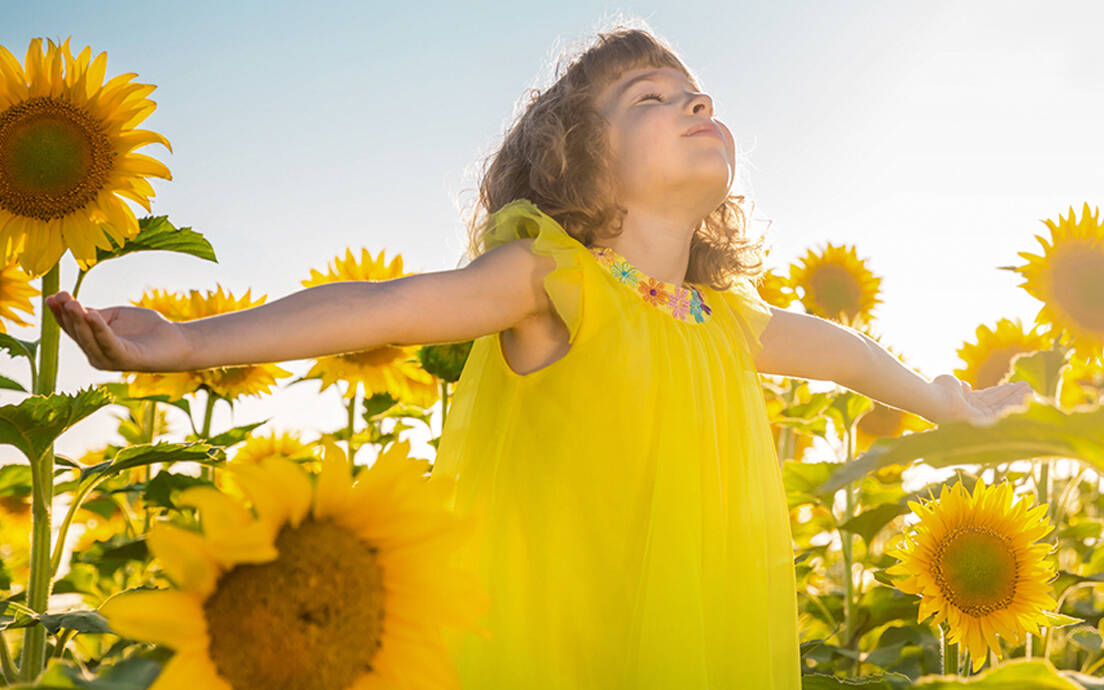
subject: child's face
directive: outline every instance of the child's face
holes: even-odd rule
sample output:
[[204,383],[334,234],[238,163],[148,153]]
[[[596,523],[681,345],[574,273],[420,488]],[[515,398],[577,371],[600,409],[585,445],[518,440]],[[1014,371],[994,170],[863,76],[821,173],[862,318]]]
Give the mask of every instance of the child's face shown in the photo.
[[[605,86],[597,98],[597,107],[610,124],[609,137],[618,202],[627,206],[635,204],[654,205],[658,202],[705,216],[724,201],[734,176],[735,145],[733,136],[724,124],[713,118],[713,105],[710,97],[694,90],[682,71],[669,67],[645,67],[626,71],[614,82]],[[712,122],[720,130],[721,139],[707,134],[683,135],[691,127]],[[645,75],[651,78],[633,82],[635,78]]]

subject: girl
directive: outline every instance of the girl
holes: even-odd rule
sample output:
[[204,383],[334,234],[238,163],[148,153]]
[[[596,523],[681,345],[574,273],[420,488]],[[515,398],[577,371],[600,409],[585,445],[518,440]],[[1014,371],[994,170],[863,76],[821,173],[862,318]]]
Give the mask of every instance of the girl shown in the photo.
[[796,595],[787,505],[757,373],[828,380],[936,422],[959,419],[986,421],[1026,395],[1022,385],[1006,385],[974,392],[951,375],[925,381],[871,339],[823,319],[769,307],[751,282],[762,273],[763,243],[746,238],[742,198],[729,193],[736,171],[734,136],[714,115],[712,101],[674,51],[647,31],[620,28],[600,35],[544,92],[536,92],[492,159],[479,188],[483,217],[472,218],[469,266],[379,282],[346,282],[316,286],[253,309],[187,322],[171,323],[152,310],[124,306],[87,310],[63,291],[48,298],[55,316],[97,369],[171,371],[309,358],[394,344],[475,341],[450,409],[433,471],[456,479],[455,508],[481,518],[480,538],[462,554],[481,575],[494,603],[484,623],[491,639],[469,633],[448,638],[464,688],[588,689],[639,688],[794,690],[800,687]]

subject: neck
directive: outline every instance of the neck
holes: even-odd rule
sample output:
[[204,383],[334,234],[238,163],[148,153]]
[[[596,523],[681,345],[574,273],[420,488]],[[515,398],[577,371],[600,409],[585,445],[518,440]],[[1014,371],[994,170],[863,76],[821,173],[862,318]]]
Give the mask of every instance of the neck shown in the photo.
[[684,217],[677,217],[653,210],[632,208],[624,219],[621,233],[617,236],[602,240],[601,246],[608,246],[645,274],[661,281],[681,286],[685,282],[689,264],[690,244],[693,228]]

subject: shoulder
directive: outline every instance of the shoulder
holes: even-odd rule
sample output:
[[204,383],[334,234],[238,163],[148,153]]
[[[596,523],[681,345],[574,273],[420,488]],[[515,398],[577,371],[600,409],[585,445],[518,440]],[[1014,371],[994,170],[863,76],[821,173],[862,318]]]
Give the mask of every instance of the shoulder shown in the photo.
[[544,283],[544,278],[556,268],[556,262],[552,257],[533,252],[534,238],[520,238],[502,244],[480,255],[469,265],[469,269],[484,276],[488,285],[488,295],[495,299],[503,299],[518,303],[520,312],[527,316],[539,316],[549,313],[551,305]]

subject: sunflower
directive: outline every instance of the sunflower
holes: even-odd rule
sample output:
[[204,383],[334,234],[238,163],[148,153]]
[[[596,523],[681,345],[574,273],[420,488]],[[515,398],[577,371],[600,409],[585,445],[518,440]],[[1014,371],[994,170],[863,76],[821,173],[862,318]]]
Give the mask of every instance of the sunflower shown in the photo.
[[308,471],[316,472],[321,469],[320,464],[317,460],[314,447],[301,441],[297,432],[286,432],[278,433],[273,430],[270,434],[250,436],[237,450],[231,461],[235,463],[258,465],[268,458],[275,457],[296,461],[304,460],[303,465]]
[[14,581],[29,582],[30,566],[30,550],[32,523],[31,502],[32,498],[29,492],[24,494],[10,493],[0,495],[0,561]]
[[132,151],[154,142],[172,150],[168,140],[159,133],[135,128],[155,110],[156,103],[146,98],[156,86],[131,82],[136,73],[119,74],[104,83],[107,55],[103,52],[92,59],[90,47],[85,47],[75,59],[70,51],[68,37],[59,47],[50,39],[44,54],[41,38],[31,39],[23,65],[4,47],[0,45],[0,255],[12,251],[23,269],[35,277],[49,271],[68,248],[83,271],[96,261],[96,248],[111,249],[109,238],[119,245],[139,232],[138,220],[123,199],[129,199],[150,210],[149,198],[156,194],[146,177],[172,178],[169,169],[157,159]]
[[872,311],[881,300],[879,294],[882,278],[874,275],[866,266],[865,260],[858,259],[855,246],[836,246],[828,243],[820,254],[810,250],[801,260],[801,264],[790,264],[790,282],[803,293],[800,300],[808,313],[824,318],[838,321],[849,326],[859,326],[867,323],[873,318]]
[[774,306],[781,308],[788,308],[796,298],[792,285],[786,277],[775,272],[773,268],[767,270],[761,278],[757,288],[760,295],[765,301]]
[[980,324],[976,329],[977,343],[965,343],[955,352],[967,366],[953,371],[956,376],[969,384],[976,390],[997,385],[1011,372],[1011,361],[1016,355],[1048,349],[1050,344],[1043,334],[1036,332],[1035,327],[1028,333],[1019,318],[1012,320],[1003,317],[997,323],[995,329]]
[[30,285],[31,278],[14,262],[0,270],[0,333],[7,333],[4,320],[8,320],[19,326],[30,326],[31,324],[22,320],[15,310],[23,311],[29,315],[33,315],[33,307],[30,298],[40,294],[39,290]]
[[1049,583],[1057,576],[1054,565],[1046,558],[1052,547],[1046,542],[1034,543],[1054,529],[1048,523],[1045,504],[1030,508],[1030,499],[1022,497],[1011,505],[1013,486],[1007,482],[989,488],[979,479],[970,495],[959,482],[949,489],[945,484],[938,499],[922,504],[910,501],[909,506],[920,519],[913,534],[895,537],[886,552],[901,561],[885,570],[888,574],[908,576],[896,583],[902,592],[920,595],[918,621],[922,621],[935,613],[934,623],[948,622],[950,642],[964,644],[975,672],[984,664],[989,649],[999,658],[1001,650],[997,635],[1019,644],[1025,631],[1039,635],[1038,624],[1047,622],[1043,612],[1056,606]]
[[[198,371],[157,373],[139,372],[127,372],[130,396],[135,397],[165,394],[176,400],[205,386],[217,396],[230,400],[245,395],[258,395],[269,392],[277,380],[292,374],[273,363],[241,366],[221,367]],[[186,321],[249,308],[262,304],[265,300],[264,296],[252,300],[249,290],[238,299],[219,285],[216,290],[203,293],[193,289],[186,295],[159,290],[151,290],[131,304],[152,309],[171,321]]]
[[1060,215],[1057,223],[1049,219],[1042,221],[1051,229],[1051,244],[1039,234],[1035,236],[1043,246],[1043,256],[1022,252],[1017,253],[1029,263],[1014,269],[1026,279],[1021,285],[1030,295],[1045,303],[1036,317],[1036,323],[1049,323],[1054,329],[1068,332],[1072,337],[1072,345],[1079,355],[1100,360],[1104,342],[1104,225],[1085,202],[1080,222],[1075,222],[1073,207],[1069,207],[1069,218]]
[[[321,378],[323,390],[339,381],[348,382],[344,397],[353,398],[362,384],[368,397],[376,393],[388,393],[393,398],[425,408],[431,407],[439,398],[438,381],[421,367],[417,358],[417,346],[384,344],[372,349],[319,358],[304,378]],[[411,274],[404,273],[401,253],[386,263],[384,249],[373,259],[367,249],[362,249],[359,263],[350,249],[346,249],[345,258],[335,257],[326,274],[312,268],[310,278],[301,282],[307,287],[338,281],[387,281]]]
[[115,633],[160,644],[176,649],[151,689],[187,687],[209,689],[298,688],[368,689],[402,687],[456,688],[460,681],[447,661],[442,625],[470,628],[489,639],[490,633],[475,622],[490,606],[476,575],[450,562],[458,539],[468,538],[475,523],[446,508],[453,481],[423,477],[429,462],[408,458],[409,441],[395,442],[353,481],[344,453],[333,443],[327,443],[316,483],[292,461],[272,457],[254,465],[228,463],[226,467],[247,490],[257,515],[213,487],[193,487],[180,492],[180,504],[199,508],[202,534],[163,522],[155,523],[148,535],[149,548],[177,589],[124,592],[109,599],[99,609]]

